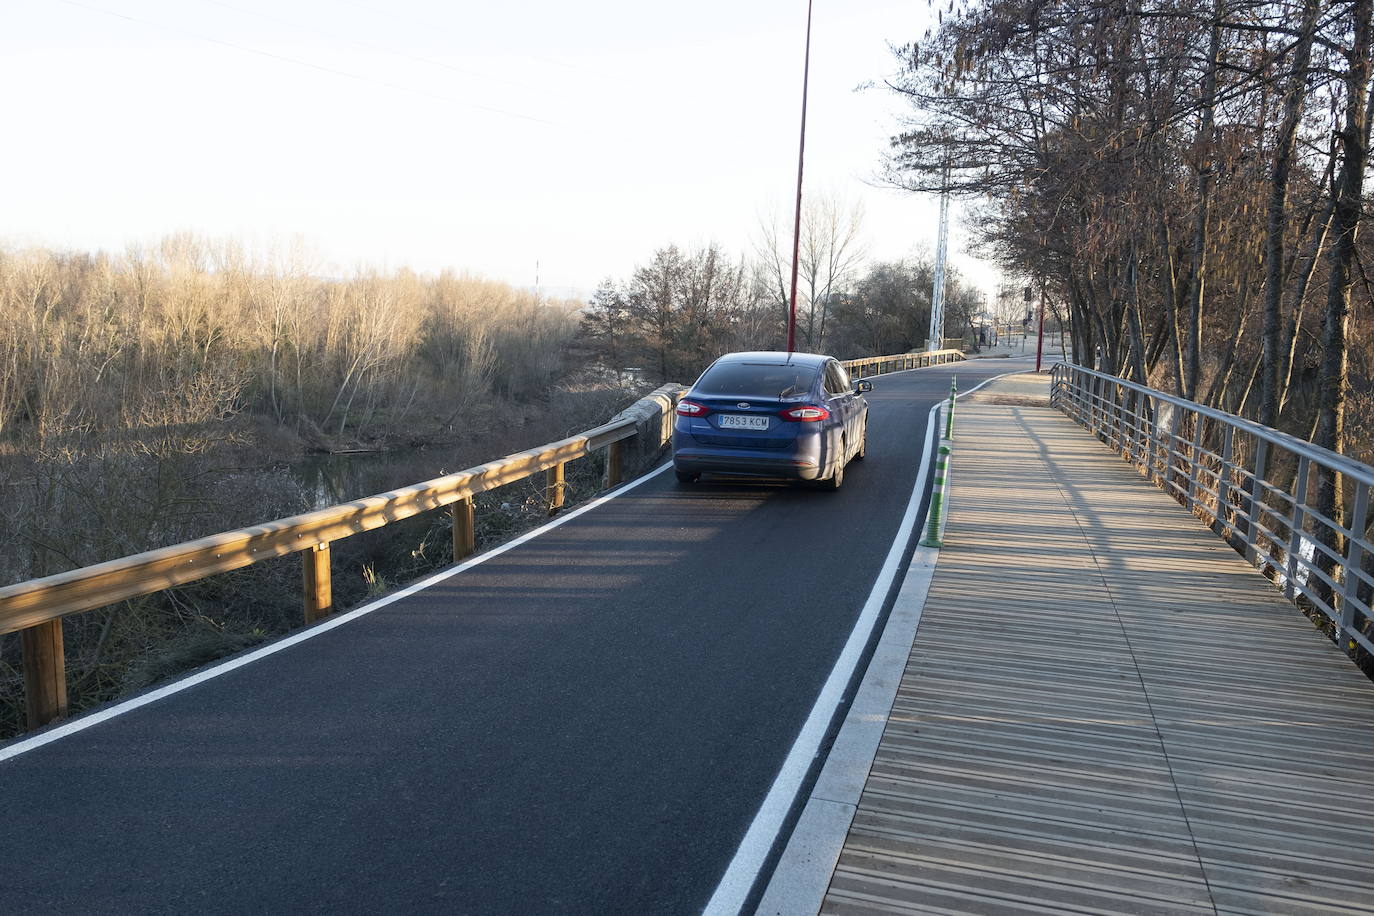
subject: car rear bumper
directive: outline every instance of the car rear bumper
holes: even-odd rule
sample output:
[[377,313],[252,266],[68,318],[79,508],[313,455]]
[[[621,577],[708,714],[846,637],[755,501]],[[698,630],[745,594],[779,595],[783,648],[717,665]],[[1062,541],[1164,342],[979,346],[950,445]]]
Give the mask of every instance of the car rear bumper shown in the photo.
[[676,470],[688,473],[716,473],[804,480],[815,480],[821,478],[822,470],[817,459],[792,454],[786,455],[771,455],[733,450],[727,453],[717,450],[694,448],[684,448],[675,451],[673,462]]

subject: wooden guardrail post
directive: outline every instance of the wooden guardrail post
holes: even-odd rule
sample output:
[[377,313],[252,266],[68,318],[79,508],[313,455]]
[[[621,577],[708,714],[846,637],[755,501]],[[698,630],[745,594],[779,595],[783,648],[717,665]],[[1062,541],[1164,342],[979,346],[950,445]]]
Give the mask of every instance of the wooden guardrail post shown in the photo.
[[26,628],[21,631],[21,645],[26,704],[26,726],[28,730],[34,730],[56,719],[66,717],[68,711],[62,622],[60,618]]
[[451,504],[450,509],[452,521],[453,556],[456,564],[475,552],[475,509],[472,497],[466,497]]
[[303,551],[304,620],[307,625],[331,613],[332,608],[332,591],[329,544],[325,542]]
[[624,440],[619,440],[608,445],[606,461],[606,488],[611,488],[621,484],[623,477],[624,451]]
[[565,478],[565,463],[561,462],[546,470],[546,501],[549,507],[548,513],[550,516],[555,515],[564,504]]

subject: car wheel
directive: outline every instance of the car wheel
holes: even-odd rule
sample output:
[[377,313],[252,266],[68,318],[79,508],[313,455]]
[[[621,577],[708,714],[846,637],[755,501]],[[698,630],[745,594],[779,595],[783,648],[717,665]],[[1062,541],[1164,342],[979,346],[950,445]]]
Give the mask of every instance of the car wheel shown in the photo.
[[867,431],[865,422],[863,432],[856,452],[853,456],[854,460],[863,460],[866,453],[866,439]]
[[830,491],[838,490],[842,486],[844,473],[845,462],[843,458],[844,450],[842,446],[840,460],[831,476],[819,482],[822,489]]
[[678,482],[685,485],[694,483],[698,480],[700,475],[696,473],[692,473],[679,470],[675,470],[675,475]]

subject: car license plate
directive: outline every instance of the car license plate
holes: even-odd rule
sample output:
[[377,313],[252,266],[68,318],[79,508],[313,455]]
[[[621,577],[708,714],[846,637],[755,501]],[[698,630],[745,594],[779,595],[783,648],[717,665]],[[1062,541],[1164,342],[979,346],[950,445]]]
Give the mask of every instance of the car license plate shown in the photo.
[[718,418],[719,427],[723,429],[741,429],[766,430],[769,425],[769,419],[765,416],[723,415]]

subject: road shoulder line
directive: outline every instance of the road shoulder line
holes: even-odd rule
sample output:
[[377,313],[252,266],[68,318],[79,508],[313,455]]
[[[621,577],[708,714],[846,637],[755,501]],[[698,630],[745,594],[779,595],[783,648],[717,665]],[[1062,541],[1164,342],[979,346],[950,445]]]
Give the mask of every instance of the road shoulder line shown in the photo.
[[336,628],[483,563],[531,540],[637,487],[673,467],[670,461],[534,529],[478,555],[412,583],[396,591],[349,611],[328,617],[319,623],[283,637],[257,649],[214,664],[165,685],[61,723],[49,729],[0,747],[0,763],[210,680]]
[[874,760],[913,645],[939,555],[939,548],[917,547],[876,650],[811,795],[770,880],[756,913],[784,916],[818,912],[836,866]]

